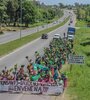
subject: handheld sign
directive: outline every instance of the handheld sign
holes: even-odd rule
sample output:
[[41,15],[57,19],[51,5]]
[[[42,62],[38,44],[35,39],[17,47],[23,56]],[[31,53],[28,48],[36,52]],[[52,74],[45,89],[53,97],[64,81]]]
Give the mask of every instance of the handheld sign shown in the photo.
[[68,59],[68,63],[71,64],[84,64],[84,56],[79,56],[73,55],[69,55]]

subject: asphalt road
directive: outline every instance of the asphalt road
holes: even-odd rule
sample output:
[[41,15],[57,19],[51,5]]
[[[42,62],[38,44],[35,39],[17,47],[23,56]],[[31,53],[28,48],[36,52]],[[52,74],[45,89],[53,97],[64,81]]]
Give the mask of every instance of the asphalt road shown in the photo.
[[[68,23],[70,22],[68,22],[63,26],[62,26],[59,28],[49,33],[49,39],[45,40],[43,40],[39,38],[36,40],[30,43],[29,43],[26,45],[22,47],[7,55],[1,58],[0,59],[0,70],[1,70],[5,67],[3,66],[7,66],[9,68],[13,66],[14,64],[18,64],[19,65],[28,63],[26,59],[25,60],[25,56],[27,56],[27,54],[30,58],[34,59],[34,52],[38,50],[40,53],[41,55],[43,52],[43,48],[48,46],[50,41],[52,40],[53,36],[53,35],[57,33],[61,35],[61,37],[63,37],[63,33],[67,31]],[[0,96],[0,100],[33,100],[31,99],[36,100],[52,100],[50,96],[39,96],[35,95],[33,96],[34,95],[19,94],[10,94],[4,93],[2,94],[1,92]],[[74,16],[75,17],[71,16],[74,17],[71,19],[75,20],[74,18],[76,17]],[[74,24],[73,22],[71,26],[74,26]]]
[[42,54],[43,50],[43,48],[48,46],[54,35],[56,33],[61,35],[61,37],[63,37],[63,33],[67,31],[68,23],[63,26],[49,33],[48,37],[50,37],[46,40],[39,38],[35,40],[30,43],[29,43],[26,45],[16,50],[10,54],[9,54],[4,57],[0,58],[0,69],[3,69],[4,66],[11,67],[16,64],[19,64],[17,65],[22,64],[26,64],[27,62],[28,61],[24,58],[28,55],[30,58],[34,59],[34,55],[35,51],[39,50],[38,51]]
[[[52,34],[49,34],[49,38],[48,40],[44,40],[40,39],[40,38],[28,44],[22,48],[19,49],[12,53],[7,56],[0,59],[0,70],[4,68],[4,66],[7,66],[9,68],[13,66],[13,65],[17,63],[19,65],[28,63],[26,59],[25,60],[25,56],[29,55],[29,57],[34,59],[34,53],[37,49],[41,54],[43,50],[43,47],[47,47],[49,43],[53,37],[54,34],[57,33],[61,34],[62,37],[64,35],[62,34],[66,31],[64,30],[67,30],[68,22],[67,24],[56,30],[50,33]],[[20,94],[12,94],[2,93],[4,94],[0,94],[0,100],[33,100],[31,99],[36,100],[51,100],[51,97],[47,96],[39,96],[33,95],[35,96],[30,95]]]
[[[31,34],[37,32],[48,28],[56,25],[62,22],[63,22],[63,19],[64,21],[67,16],[68,18],[69,12],[68,11],[64,11],[64,16],[58,20],[52,23],[44,25],[45,26],[40,26],[33,28],[29,29],[31,28],[24,30],[22,30],[21,33],[21,37],[23,37]],[[6,43],[20,38],[20,29],[19,31],[13,32],[4,32],[4,34],[2,35],[0,35],[0,44]]]

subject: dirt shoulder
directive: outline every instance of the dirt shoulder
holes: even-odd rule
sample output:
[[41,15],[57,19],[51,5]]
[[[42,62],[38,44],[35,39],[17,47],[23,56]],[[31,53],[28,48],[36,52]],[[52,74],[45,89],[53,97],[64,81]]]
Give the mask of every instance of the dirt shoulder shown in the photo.
[[64,93],[59,96],[53,96],[52,95],[51,100],[70,100],[71,97],[65,92],[68,90],[65,90]]

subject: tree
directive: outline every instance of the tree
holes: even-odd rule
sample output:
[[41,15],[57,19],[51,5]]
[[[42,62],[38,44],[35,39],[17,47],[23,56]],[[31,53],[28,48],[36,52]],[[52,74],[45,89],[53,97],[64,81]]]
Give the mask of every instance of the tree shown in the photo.
[[0,0],[0,32],[1,30],[2,24],[5,13],[6,8],[5,5],[5,1],[4,0]]
[[65,7],[64,4],[60,3],[59,2],[59,6],[61,9]]
[[27,0],[23,3],[23,21],[25,22],[25,26],[28,27],[29,23],[34,23],[35,21],[37,12],[32,2],[31,2]]
[[76,8],[79,7],[79,3],[76,2],[75,5]]
[[19,10],[19,5],[18,0],[9,0],[7,3],[6,8],[7,6],[7,11],[6,11],[8,16],[10,17],[10,23],[13,23],[14,26],[16,26],[16,23],[18,19],[19,15],[18,16],[19,12],[18,14]]
[[53,19],[55,16],[55,10],[51,9],[48,10],[49,15],[48,19]]
[[[59,6],[57,5],[54,6],[46,5],[43,3],[41,4],[39,1],[35,0],[22,0],[22,9],[21,8],[21,0],[0,0],[0,26],[2,22],[3,23],[9,26],[11,25],[15,26],[20,24],[20,21],[19,20],[21,19],[20,12],[21,14],[21,9],[22,11],[22,23],[26,25],[24,26],[28,26],[29,24],[33,24],[33,23],[41,21],[45,21],[45,20],[47,21],[52,19],[56,16],[60,16],[59,17],[62,15],[62,11],[61,11]],[[59,5],[62,7],[63,7],[63,4]]]

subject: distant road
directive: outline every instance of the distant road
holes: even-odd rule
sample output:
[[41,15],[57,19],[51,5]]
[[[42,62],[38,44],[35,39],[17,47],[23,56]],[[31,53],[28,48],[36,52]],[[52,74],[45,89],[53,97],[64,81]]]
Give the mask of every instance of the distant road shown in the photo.
[[[29,29],[31,28],[26,29],[21,31],[21,37],[22,37],[35,33],[35,32],[43,30],[49,28],[58,24],[64,21],[66,17],[67,18],[69,16],[69,12],[68,11],[64,11],[64,13],[63,17],[58,20],[54,22],[49,24],[45,24],[44,27],[40,26],[33,28]],[[5,34],[1,35],[0,36],[0,44],[6,43],[20,38],[20,30],[19,30],[15,32],[5,32]]]

